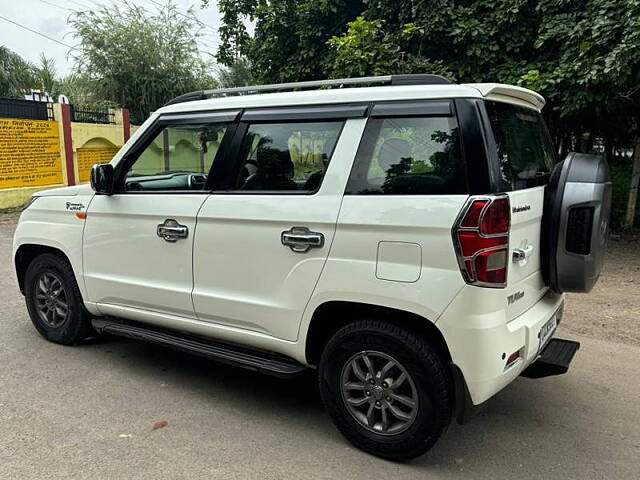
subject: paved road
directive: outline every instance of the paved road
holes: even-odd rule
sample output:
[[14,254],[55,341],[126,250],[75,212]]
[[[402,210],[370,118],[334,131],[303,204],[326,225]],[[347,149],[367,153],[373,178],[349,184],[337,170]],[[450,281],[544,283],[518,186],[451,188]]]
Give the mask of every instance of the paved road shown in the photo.
[[[22,479],[41,478],[155,479],[170,478],[278,479],[282,478],[391,479],[417,478],[422,479],[638,479],[640,475],[640,348],[581,337],[583,346],[569,375],[539,380],[519,379],[493,399],[487,410],[466,427],[452,426],[433,451],[410,464],[397,464],[377,459],[352,448],[334,429],[322,408],[312,375],[293,381],[280,381],[142,343],[120,340],[101,341],[74,347],[63,347],[42,341],[30,324],[20,295],[14,285],[10,254],[12,228],[0,225],[0,451],[0,478]],[[168,426],[152,431],[154,422],[166,421]]]

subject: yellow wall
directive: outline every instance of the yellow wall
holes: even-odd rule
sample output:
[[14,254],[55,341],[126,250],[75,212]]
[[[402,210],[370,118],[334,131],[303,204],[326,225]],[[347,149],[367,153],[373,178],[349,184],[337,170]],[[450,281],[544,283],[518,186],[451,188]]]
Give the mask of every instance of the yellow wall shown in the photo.
[[[54,104],[54,116],[57,121],[49,121],[0,118],[0,210],[17,207],[27,202],[32,194],[38,191],[68,184],[62,117],[62,105]],[[124,128],[122,124],[122,110],[115,110],[114,115],[117,124],[95,124],[71,122],[71,134],[75,175],[76,183],[89,182],[91,168],[95,163],[108,163],[124,144]],[[138,128],[131,126],[132,133]]]
[[74,163],[76,170],[76,178],[78,183],[84,183],[89,181],[91,169],[94,164],[101,163],[108,163],[118,151],[124,143],[123,125],[94,124],[73,122],[71,124],[71,135],[73,140],[74,158]]
[[13,119],[0,118],[0,189],[6,189],[20,187],[35,187],[63,183],[61,147],[58,135],[59,130],[58,122],[52,121]]

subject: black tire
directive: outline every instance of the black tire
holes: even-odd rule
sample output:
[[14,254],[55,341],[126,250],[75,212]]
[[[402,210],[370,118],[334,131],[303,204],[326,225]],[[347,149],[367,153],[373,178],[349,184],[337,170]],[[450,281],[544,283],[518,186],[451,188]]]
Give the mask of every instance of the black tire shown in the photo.
[[[52,342],[65,345],[75,344],[88,337],[96,335],[91,325],[91,316],[85,307],[71,266],[64,256],[53,254],[43,254],[32,260],[26,271],[24,284],[26,305],[31,319],[36,329],[43,337]],[[59,325],[50,325],[42,317],[39,311],[37,295],[42,293],[39,286],[39,281],[46,275],[58,279],[63,289],[64,300],[68,307],[63,319],[59,319]]]
[[[358,448],[377,456],[396,461],[408,460],[420,456],[429,450],[441,436],[451,422],[453,393],[451,376],[447,364],[433,347],[417,332],[378,320],[364,320],[347,325],[335,334],[324,349],[319,366],[319,385],[323,402],[339,431]],[[418,399],[412,422],[405,430],[395,434],[374,433],[358,421],[347,405],[342,388],[344,370],[355,356],[361,355],[364,351],[377,352],[397,360],[411,377],[415,386],[413,390]],[[375,392],[364,392],[370,395]],[[384,362],[384,357],[378,357]]]

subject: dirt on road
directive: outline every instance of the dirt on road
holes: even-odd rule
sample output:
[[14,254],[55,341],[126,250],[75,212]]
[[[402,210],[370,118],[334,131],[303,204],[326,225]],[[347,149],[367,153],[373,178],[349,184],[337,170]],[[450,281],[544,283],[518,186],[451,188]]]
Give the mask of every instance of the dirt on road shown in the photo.
[[640,235],[638,236],[611,236],[602,274],[594,289],[588,294],[571,294],[567,295],[566,315],[563,321],[563,330],[598,339],[603,339],[636,346],[640,345]]

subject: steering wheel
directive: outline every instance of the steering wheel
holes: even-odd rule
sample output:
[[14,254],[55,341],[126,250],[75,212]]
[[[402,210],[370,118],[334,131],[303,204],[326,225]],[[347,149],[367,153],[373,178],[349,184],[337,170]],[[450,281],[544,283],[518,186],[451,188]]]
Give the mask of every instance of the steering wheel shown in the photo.
[[190,174],[187,178],[187,185],[189,190],[202,190],[206,184],[207,176],[204,174]]

